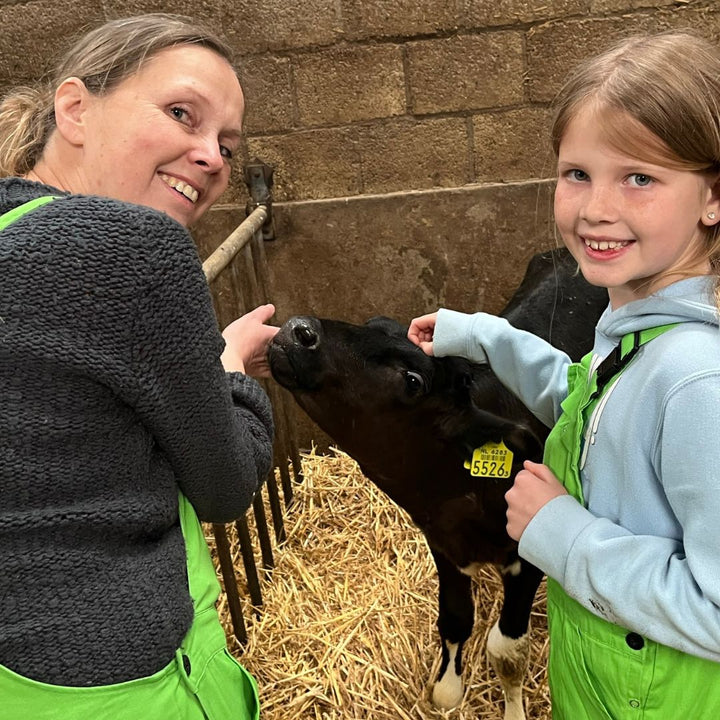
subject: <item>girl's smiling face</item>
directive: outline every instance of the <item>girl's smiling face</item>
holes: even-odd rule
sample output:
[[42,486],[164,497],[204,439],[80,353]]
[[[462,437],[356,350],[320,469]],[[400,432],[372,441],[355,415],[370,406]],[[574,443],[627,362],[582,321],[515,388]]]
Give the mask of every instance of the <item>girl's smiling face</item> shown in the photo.
[[558,177],[555,195],[555,221],[565,244],[579,264],[582,274],[592,285],[607,287],[613,310],[628,302],[642,298],[680,278],[679,272],[693,275],[710,273],[708,261],[697,260],[698,252],[707,241],[702,227],[718,222],[707,217],[710,211],[720,215],[720,208],[714,190],[715,178],[706,174],[652,163],[624,154],[611,145],[602,131],[603,114],[591,105],[579,110],[567,126],[560,143],[558,157]]
[[149,58],[138,72],[128,78],[107,94],[98,96],[86,92],[86,108],[82,117],[82,158],[75,174],[74,191],[102,195],[148,206],[166,213],[185,226],[192,224],[217,200],[228,185],[232,153],[239,144],[244,105],[243,94],[234,70],[227,61],[210,49],[195,45],[179,45],[164,50]]

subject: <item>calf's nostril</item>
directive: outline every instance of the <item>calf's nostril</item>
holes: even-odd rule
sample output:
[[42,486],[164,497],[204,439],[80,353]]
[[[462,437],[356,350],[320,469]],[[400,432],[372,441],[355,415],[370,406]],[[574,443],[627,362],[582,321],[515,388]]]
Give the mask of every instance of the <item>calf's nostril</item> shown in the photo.
[[318,337],[316,332],[306,325],[302,324],[296,326],[293,331],[295,336],[300,344],[304,347],[309,348],[315,347],[318,343]]

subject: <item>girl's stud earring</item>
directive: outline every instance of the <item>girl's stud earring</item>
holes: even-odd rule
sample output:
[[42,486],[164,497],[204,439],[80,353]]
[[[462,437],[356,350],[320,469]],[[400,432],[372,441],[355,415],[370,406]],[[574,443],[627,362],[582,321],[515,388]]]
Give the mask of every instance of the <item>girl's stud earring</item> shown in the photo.
[[714,212],[709,212],[708,214],[707,212],[707,217],[712,220],[715,219],[716,215]]

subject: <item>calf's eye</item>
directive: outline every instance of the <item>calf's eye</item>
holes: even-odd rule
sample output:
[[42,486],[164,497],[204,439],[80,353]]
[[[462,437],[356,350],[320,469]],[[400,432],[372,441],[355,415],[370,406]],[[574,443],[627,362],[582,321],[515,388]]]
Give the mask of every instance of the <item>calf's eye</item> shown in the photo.
[[425,390],[425,381],[421,375],[412,371],[405,371],[405,377],[406,387],[410,394],[419,394]]

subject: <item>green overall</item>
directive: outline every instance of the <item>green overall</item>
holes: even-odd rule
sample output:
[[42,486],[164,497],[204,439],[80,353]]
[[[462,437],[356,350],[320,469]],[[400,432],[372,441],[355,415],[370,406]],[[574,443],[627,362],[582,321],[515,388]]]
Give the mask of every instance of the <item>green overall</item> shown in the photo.
[[[190,502],[180,493],[179,498],[179,516],[185,544],[189,590],[194,604],[194,620],[174,658],[168,665],[151,676],[111,685],[88,687],[69,687],[50,685],[25,678],[0,665],[0,716],[4,720],[211,720],[259,720],[259,702],[255,680],[228,652],[224,630],[220,624],[215,605],[220,587],[199,520]],[[0,217],[0,230],[23,214],[54,198],[43,196]]]
[[[596,616],[566,594],[558,582],[548,578],[547,604],[550,641],[549,677],[554,720],[715,720],[720,718],[720,664],[681,652],[638,635]],[[584,503],[579,471],[583,427],[603,391],[619,374],[640,346],[674,326],[668,325],[625,336],[610,368],[589,376],[591,354],[569,367],[568,375],[568,396],[562,404],[563,413],[547,439],[544,460],[572,496]],[[597,375],[603,376],[604,383],[597,394]]]

